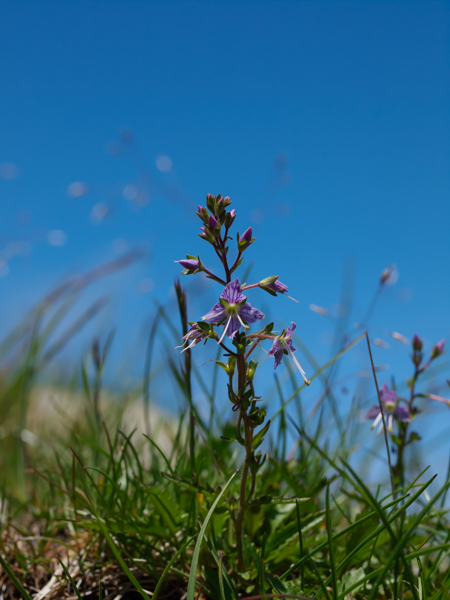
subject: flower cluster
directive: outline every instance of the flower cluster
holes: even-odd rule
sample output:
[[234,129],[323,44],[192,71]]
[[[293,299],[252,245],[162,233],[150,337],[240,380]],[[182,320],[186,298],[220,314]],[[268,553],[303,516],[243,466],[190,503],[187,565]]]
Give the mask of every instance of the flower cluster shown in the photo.
[[[288,287],[275,276],[267,277],[254,284],[242,285],[239,279],[231,277],[243,260],[243,254],[255,240],[252,236],[252,227],[247,228],[242,235],[236,234],[236,247],[237,255],[231,266],[228,261],[228,250],[229,230],[236,218],[235,210],[227,210],[232,201],[227,197],[207,195],[206,208],[199,205],[196,213],[202,222],[198,236],[213,246],[224,270],[224,277],[219,276],[206,268],[199,256],[186,255],[186,259],[177,261],[183,268],[182,275],[193,275],[202,272],[209,278],[225,286],[217,302],[202,318],[202,322],[192,323],[191,330],[182,338],[186,344],[184,351],[207,339],[213,338],[229,353],[229,349],[224,344],[225,336],[234,341],[242,327],[244,334],[244,340],[240,336],[237,343],[245,348],[252,343],[249,355],[265,338],[273,341],[268,355],[275,358],[274,368],[279,365],[284,355],[289,355],[300,372],[306,384],[310,384],[303,369],[294,355],[296,349],[292,344],[291,337],[296,327],[295,322],[278,336],[268,334],[266,330],[245,336],[250,324],[262,320],[265,316],[262,312],[250,304],[243,292],[252,288],[258,288],[274,296],[287,295]],[[220,335],[214,332],[214,328],[224,326]],[[207,328],[204,321],[211,325]]]

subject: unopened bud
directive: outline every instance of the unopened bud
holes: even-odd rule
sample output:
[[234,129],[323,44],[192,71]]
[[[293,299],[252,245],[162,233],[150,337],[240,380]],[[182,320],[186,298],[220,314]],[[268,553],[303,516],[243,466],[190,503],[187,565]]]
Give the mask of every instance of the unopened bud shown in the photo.
[[239,237],[238,242],[238,249],[241,253],[242,252],[247,249],[250,244],[253,243],[254,239],[252,239],[252,228],[250,227]]
[[431,359],[435,359],[436,358],[444,352],[444,347],[445,341],[444,339],[439,342],[432,348],[431,355]]
[[416,334],[415,334],[412,341],[412,346],[414,351],[417,352],[421,352],[423,346],[423,342],[421,338]]

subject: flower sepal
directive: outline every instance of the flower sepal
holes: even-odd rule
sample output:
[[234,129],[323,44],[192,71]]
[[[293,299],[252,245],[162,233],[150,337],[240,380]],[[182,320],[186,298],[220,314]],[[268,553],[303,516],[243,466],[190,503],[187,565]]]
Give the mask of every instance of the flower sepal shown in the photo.
[[234,221],[236,217],[236,214],[234,209],[226,213],[224,223],[227,228],[230,228]]
[[249,415],[248,416],[251,423],[253,427],[256,427],[262,425],[266,416],[267,412],[256,407],[255,408],[255,409],[250,411]]
[[411,432],[410,436],[407,442],[406,441],[406,445],[408,445],[416,441],[420,441],[422,439],[420,435],[416,432],[415,431]]
[[207,226],[199,228],[203,232],[198,234],[198,236],[211,244],[215,245],[215,240],[214,236],[210,231]]
[[208,223],[209,215],[207,208],[198,205],[198,210],[196,213],[197,216],[202,220],[204,224],[207,224]]
[[228,361],[229,362],[225,363],[221,361],[215,361],[215,363],[223,369],[227,374],[228,375],[232,377],[234,374],[235,370],[236,360],[234,356],[230,356]]

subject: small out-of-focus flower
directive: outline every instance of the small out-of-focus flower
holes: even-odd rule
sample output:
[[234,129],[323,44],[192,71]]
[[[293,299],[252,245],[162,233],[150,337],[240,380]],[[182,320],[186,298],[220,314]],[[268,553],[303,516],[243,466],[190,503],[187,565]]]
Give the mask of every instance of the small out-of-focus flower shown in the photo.
[[281,362],[284,354],[289,355],[292,359],[298,370],[299,370],[306,385],[310,385],[310,381],[306,377],[305,372],[294,355],[297,349],[292,344],[292,336],[296,328],[296,323],[291,322],[292,326],[288,328],[277,338],[274,341],[271,348],[268,353],[268,357],[274,357],[274,370]]
[[264,318],[265,315],[259,310],[254,308],[247,302],[247,298],[241,292],[241,285],[238,278],[226,285],[220,297],[220,301],[213,306],[213,308],[201,318],[211,323],[219,323],[225,321],[224,331],[218,343],[220,343],[227,334],[231,339],[238,332],[241,326],[248,330],[248,323],[253,323]]
[[242,252],[248,248],[248,247],[252,242],[252,229],[250,226],[240,237],[238,243],[238,248],[240,252]]
[[172,160],[168,157],[169,156],[163,155],[157,157],[155,163],[157,168],[160,172],[167,173],[171,171],[173,166]]
[[50,230],[47,234],[47,241],[50,245],[55,246],[64,246],[67,240],[67,235],[64,231],[55,229],[54,230]]
[[69,184],[67,188],[67,194],[71,197],[75,198],[79,198],[84,196],[87,195],[88,191],[88,187],[86,183],[82,182],[74,182],[70,184]]
[[391,285],[395,284],[398,278],[398,272],[396,269],[396,265],[394,264],[388,267],[382,271],[380,278],[380,285],[388,284]]
[[405,344],[408,344],[409,342],[407,338],[401,334],[397,332],[392,332],[391,335],[392,338]]
[[[396,393],[392,389],[391,391],[385,383],[380,391],[380,398],[383,405],[383,412],[387,417],[387,430],[391,433],[394,419],[404,422],[411,422],[411,415],[408,407],[400,404]],[[367,419],[374,419],[370,429],[372,429],[377,426],[382,419],[382,415],[379,404],[374,404],[365,415]],[[382,430],[383,424],[382,422],[377,434]]]
[[15,164],[11,163],[4,163],[0,164],[0,177],[6,180],[12,180],[16,178],[18,174],[18,168]]
[[309,306],[310,310],[319,314],[323,316],[329,316],[329,312],[324,308],[320,306],[314,304],[310,304]]
[[431,359],[435,359],[436,358],[444,352],[444,347],[445,341],[443,338],[441,341],[436,344],[435,345],[432,349],[431,354]]
[[389,346],[386,342],[382,340],[377,338],[378,339],[374,339],[374,344],[380,347],[384,348],[388,348]]

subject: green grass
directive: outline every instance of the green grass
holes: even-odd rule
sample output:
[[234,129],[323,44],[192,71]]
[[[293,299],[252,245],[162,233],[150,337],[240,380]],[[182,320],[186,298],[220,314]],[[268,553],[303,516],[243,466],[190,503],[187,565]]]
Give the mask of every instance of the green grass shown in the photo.
[[[393,491],[367,484],[352,462],[355,428],[353,413],[339,414],[340,430],[334,413],[338,409],[331,392],[318,394],[317,417],[309,423],[303,411],[302,390],[292,373],[292,393],[286,397],[280,384],[274,386],[281,399],[281,410],[268,412],[273,433],[267,458],[258,475],[256,491],[245,516],[243,543],[245,570],[239,570],[233,521],[238,506],[242,451],[234,439],[235,424],[220,421],[214,407],[214,394],[221,376],[216,365],[212,385],[203,380],[199,370],[191,371],[197,385],[209,398],[208,419],[202,418],[186,375],[172,354],[164,377],[171,378],[185,402],[185,408],[162,433],[151,402],[153,381],[155,344],[165,336],[181,337],[161,306],[150,337],[142,386],[129,392],[128,408],[142,396],[146,399],[144,415],[153,417],[138,431],[131,431],[126,421],[125,398],[110,398],[101,387],[112,336],[102,345],[95,341],[91,354],[80,361],[76,377],[64,385],[78,407],[68,415],[60,406],[60,420],[41,431],[29,431],[40,375],[82,322],[53,339],[74,298],[69,288],[43,303],[2,343],[0,390],[0,465],[1,495],[0,598],[29,598],[53,582],[44,598],[113,598],[120,593],[129,598],[196,598],[228,600],[236,598],[317,598],[323,600],[361,598],[410,598],[416,600],[444,600],[449,597],[450,528],[444,498],[450,482],[437,489],[430,468],[413,480],[408,471],[403,485]],[[339,351],[324,367],[317,364],[311,379],[328,384],[331,371],[344,354],[362,339],[362,335]],[[96,306],[81,319],[86,323],[96,312]],[[341,431],[330,443],[332,429]],[[388,469],[381,484],[390,480]]]

